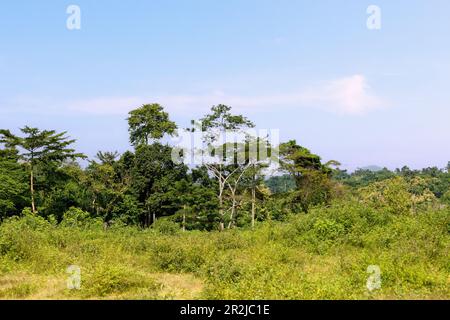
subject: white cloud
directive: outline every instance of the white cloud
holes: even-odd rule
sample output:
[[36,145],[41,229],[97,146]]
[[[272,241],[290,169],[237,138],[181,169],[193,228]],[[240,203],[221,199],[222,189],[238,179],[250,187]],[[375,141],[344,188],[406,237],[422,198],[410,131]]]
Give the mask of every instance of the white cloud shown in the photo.
[[131,110],[145,103],[160,103],[170,112],[174,112],[182,115],[206,111],[213,105],[221,103],[229,105],[239,111],[251,112],[255,111],[260,112],[278,110],[292,110],[296,108],[315,108],[340,114],[351,115],[361,115],[378,108],[384,107],[386,103],[372,92],[365,77],[361,75],[352,75],[307,88],[300,89],[295,92],[254,95],[232,95],[219,91],[202,94],[180,95],[153,95],[122,97],[100,97],[60,104],[67,110],[79,113],[125,115]]
[[311,101],[317,100],[323,106],[339,113],[348,114],[363,114],[377,108],[383,107],[385,103],[382,99],[373,94],[364,76],[360,75],[352,75],[354,76],[347,77],[332,81],[322,88],[312,90]]

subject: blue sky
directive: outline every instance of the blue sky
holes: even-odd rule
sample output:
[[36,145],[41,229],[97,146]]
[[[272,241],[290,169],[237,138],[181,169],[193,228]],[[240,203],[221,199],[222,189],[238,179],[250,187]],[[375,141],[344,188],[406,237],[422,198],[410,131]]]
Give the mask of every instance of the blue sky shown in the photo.
[[[446,0],[415,0],[277,1],[273,0],[189,1],[92,1],[5,1],[0,4],[0,127],[14,130],[26,124],[48,129],[67,130],[72,137],[78,139],[77,148],[91,156],[99,150],[123,150],[129,149],[126,116],[128,111],[144,103],[160,102],[180,126],[187,126],[191,119],[197,119],[206,113],[213,104],[225,103],[252,119],[259,128],[280,129],[282,140],[294,139],[326,159],[337,159],[348,169],[374,164],[395,168],[405,164],[415,168],[430,166],[444,167],[450,159],[450,19],[450,2]],[[367,7],[373,3],[381,8],[381,30],[370,30],[366,27]],[[73,3],[81,8],[81,30],[68,30],[66,9]]]

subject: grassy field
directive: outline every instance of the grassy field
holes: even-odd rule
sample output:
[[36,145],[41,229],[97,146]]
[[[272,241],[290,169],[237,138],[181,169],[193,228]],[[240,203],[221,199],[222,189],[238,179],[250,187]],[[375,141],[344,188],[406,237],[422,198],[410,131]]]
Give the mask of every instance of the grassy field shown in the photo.
[[[102,224],[89,219],[74,218],[58,225],[30,215],[5,221],[0,226],[0,299],[450,299],[450,212],[448,208],[411,215],[396,215],[367,208],[356,203],[341,203],[331,207],[314,209],[310,214],[293,216],[282,222],[261,222],[255,230],[241,229],[219,232],[180,231],[176,225],[161,220],[154,229],[143,230],[116,225],[105,231]],[[379,266],[381,273],[381,288],[368,291],[366,285],[369,274],[366,269],[371,265]],[[67,269],[72,264],[81,269],[81,286],[79,290],[67,288]]]

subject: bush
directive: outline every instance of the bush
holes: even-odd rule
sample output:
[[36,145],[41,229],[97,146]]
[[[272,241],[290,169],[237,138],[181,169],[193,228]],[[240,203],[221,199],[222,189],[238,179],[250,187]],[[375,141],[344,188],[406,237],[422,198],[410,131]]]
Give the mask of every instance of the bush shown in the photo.
[[81,286],[82,294],[88,297],[92,296],[95,297],[104,297],[113,294],[120,294],[129,291],[136,290],[141,288],[147,290],[153,291],[156,297],[158,287],[156,282],[151,278],[135,271],[121,266],[110,266],[102,263],[96,266],[93,270],[89,270],[85,273],[81,273]]
[[16,261],[29,259],[36,256],[39,248],[44,245],[47,241],[46,233],[49,232],[52,225],[42,217],[32,215],[30,211],[24,211],[24,214],[22,218],[17,217],[13,217],[6,220],[0,225],[0,255],[5,255]]
[[15,286],[4,288],[0,288],[0,298],[3,299],[19,299],[24,298],[30,295],[31,294],[35,293],[37,288],[31,284],[27,283],[21,283]]
[[443,195],[442,200],[443,203],[448,205],[449,207],[450,205],[450,190],[448,191]]
[[327,219],[318,219],[315,223],[313,227],[314,232],[319,239],[322,240],[334,240],[341,236],[344,232],[345,230],[343,225],[333,220]]
[[152,226],[152,228],[162,234],[167,235],[174,235],[178,233],[181,230],[180,225],[170,220],[162,218],[163,219],[158,219]]
[[244,265],[238,263],[230,257],[221,255],[206,265],[204,267],[203,273],[207,278],[210,283],[215,283],[219,282],[226,283],[232,283],[237,282],[244,273]]
[[[309,213],[290,216],[286,222],[270,221],[258,223],[255,229],[236,229],[223,232],[179,231],[161,218],[154,229],[142,229],[117,225],[110,229],[82,227],[92,220],[77,209],[67,213],[65,225],[51,223],[40,217],[27,213],[20,218],[7,219],[0,226],[0,296],[31,298],[49,290],[47,282],[54,286],[56,282],[61,290],[55,293],[55,298],[119,298],[134,299],[170,297],[174,287],[189,291],[193,282],[182,283],[187,275],[171,275],[166,273],[188,273],[204,286],[197,284],[195,290],[203,290],[202,297],[210,299],[354,299],[427,298],[448,299],[450,293],[448,287],[450,243],[450,212],[448,207],[405,215],[392,214],[388,209],[369,207],[357,201],[334,202],[328,207],[315,207]],[[81,276],[82,290],[65,291],[66,269],[68,265],[79,265],[82,270]],[[378,265],[382,273],[382,289],[369,293],[366,288],[368,265]],[[9,286],[7,291],[3,284],[11,278],[20,279]]]
[[410,213],[413,203],[412,195],[409,191],[409,186],[403,178],[399,177],[385,180],[380,182],[376,182],[366,187],[360,189],[360,195],[364,203],[378,209],[383,209],[388,211],[393,214],[405,214]]
[[61,222],[61,226],[75,228],[102,227],[102,220],[99,218],[92,218],[89,213],[82,210],[78,208],[72,207],[64,213],[63,218]]
[[211,235],[215,247],[220,250],[239,249],[247,246],[248,245],[247,241],[241,234],[239,230],[235,229],[233,230],[228,230],[224,232],[215,235]]
[[166,272],[191,272],[198,273],[205,262],[208,254],[200,245],[182,238],[181,237],[177,239],[165,239],[159,240],[153,248],[152,257],[158,268]]

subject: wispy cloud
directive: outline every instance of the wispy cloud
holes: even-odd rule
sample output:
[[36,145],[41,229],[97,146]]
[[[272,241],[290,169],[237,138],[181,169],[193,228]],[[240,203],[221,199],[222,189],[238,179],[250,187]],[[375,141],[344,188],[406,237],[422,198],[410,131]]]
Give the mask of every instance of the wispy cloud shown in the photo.
[[[260,112],[278,110],[293,110],[297,108],[314,108],[345,115],[360,115],[385,106],[386,102],[375,94],[371,89],[364,75],[352,75],[305,88],[292,92],[271,94],[269,93],[257,95],[234,95],[218,91],[202,94],[172,95],[149,95],[125,97],[121,96],[102,97],[59,103],[58,110],[62,107],[64,111],[68,111],[80,113],[118,115],[124,115],[134,108],[145,103],[161,103],[167,110],[181,114],[190,114],[197,111],[202,112],[219,103],[227,104],[240,111],[250,112],[255,111]],[[34,110],[39,107],[35,106]]]
[[352,75],[354,76],[347,77],[332,81],[322,88],[314,89],[311,96],[312,101],[316,100],[326,107],[331,109],[333,111],[345,114],[363,114],[375,109],[380,108],[386,105],[386,102],[374,94],[369,86],[365,77],[361,75]]

